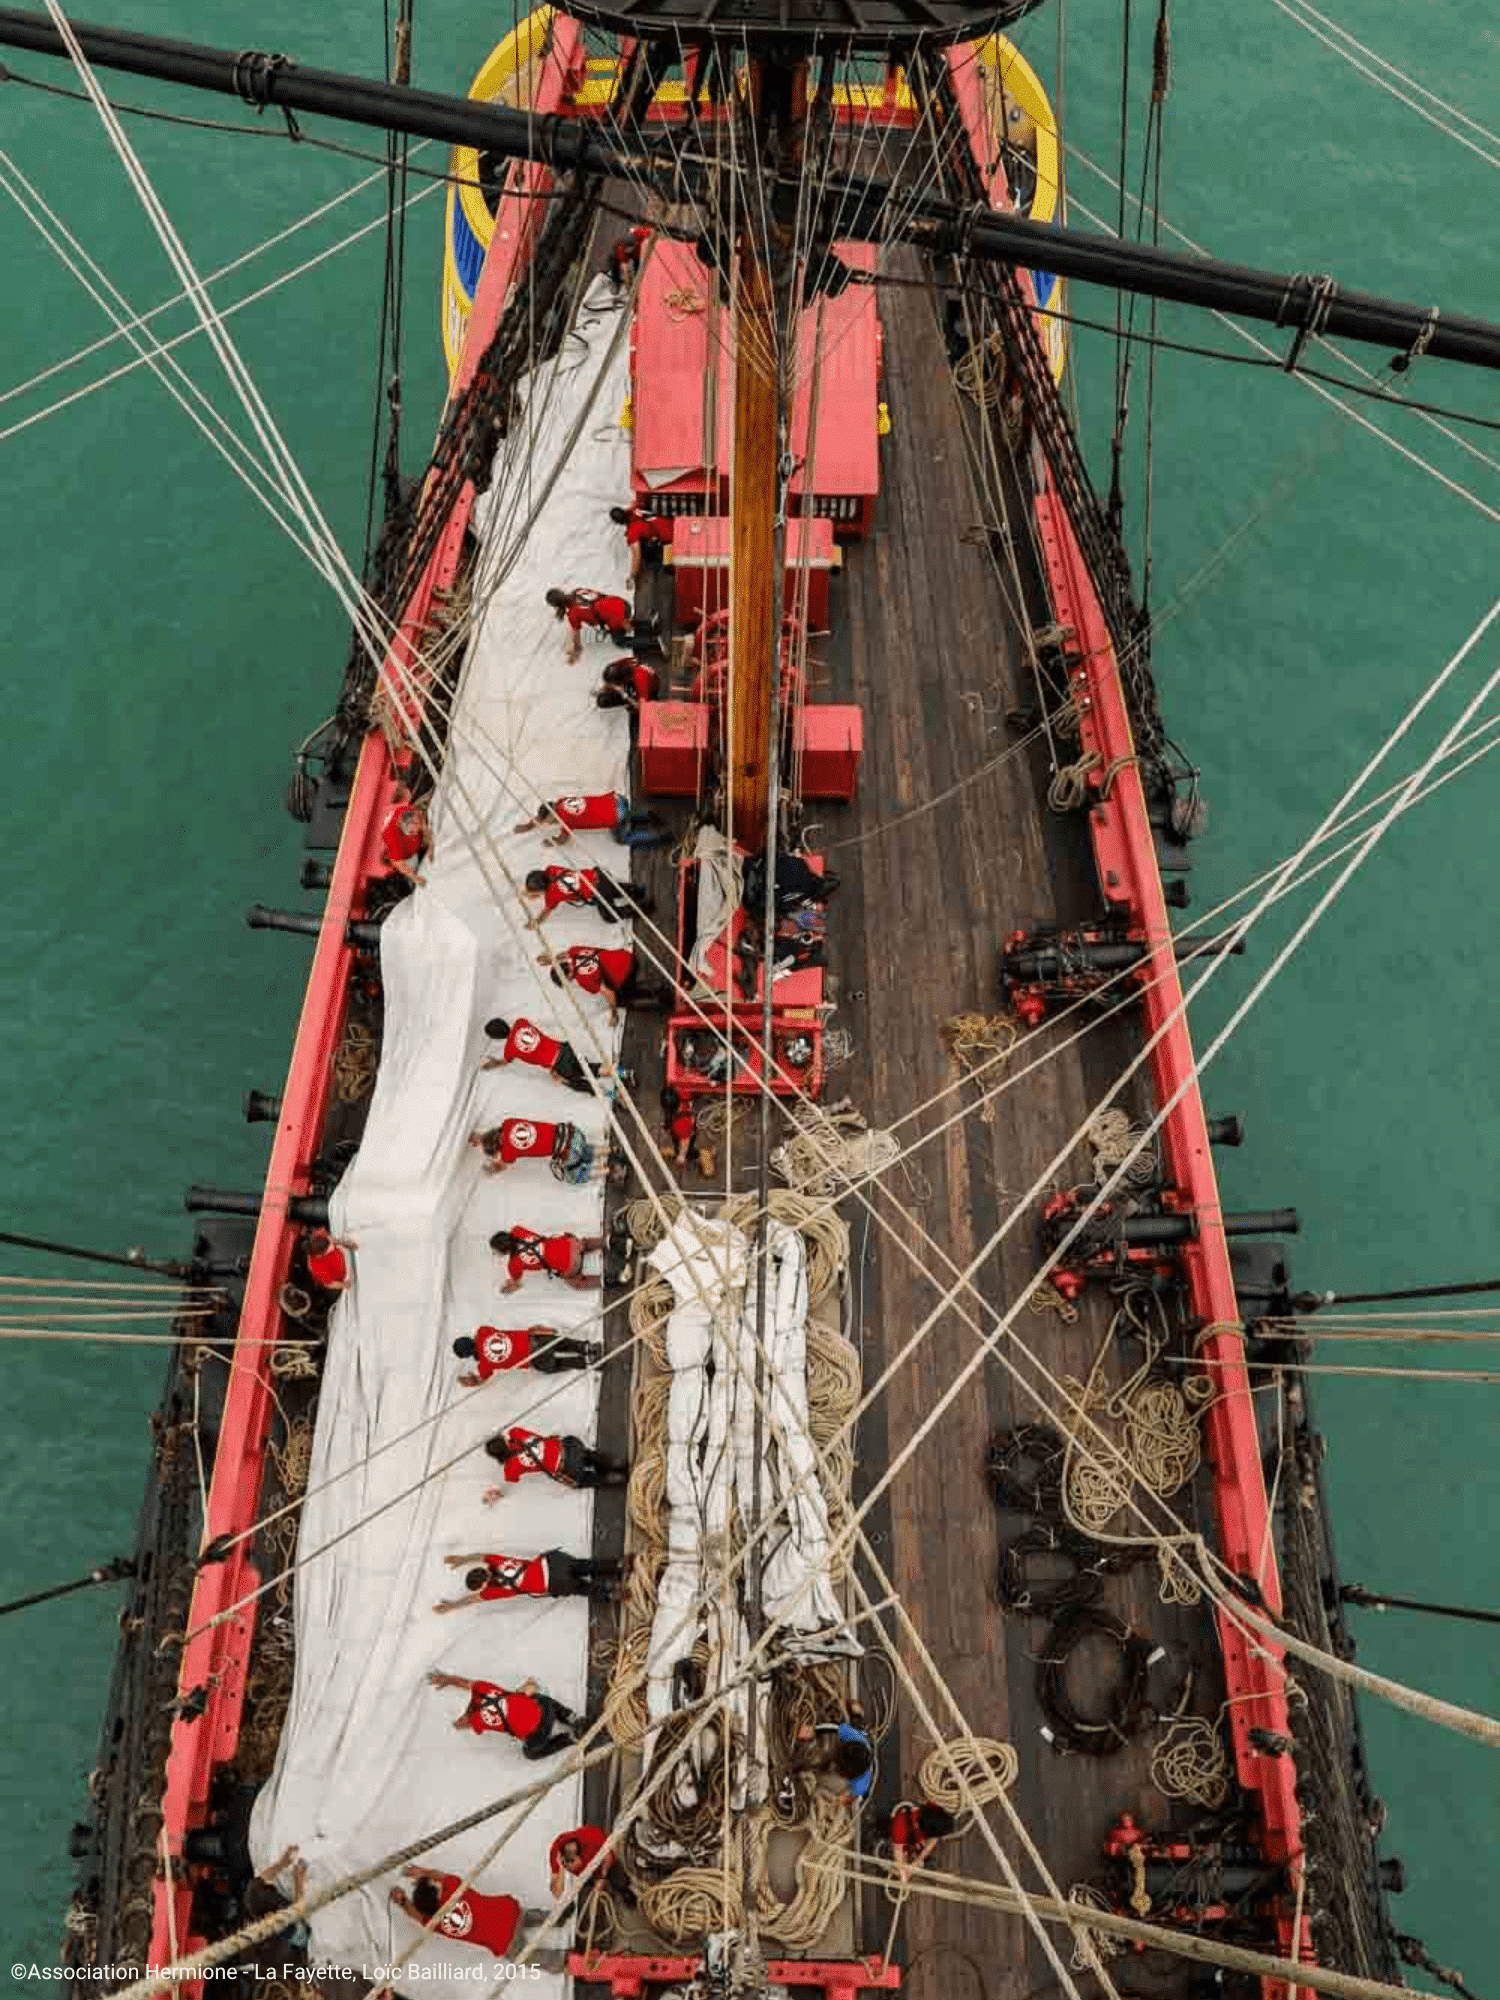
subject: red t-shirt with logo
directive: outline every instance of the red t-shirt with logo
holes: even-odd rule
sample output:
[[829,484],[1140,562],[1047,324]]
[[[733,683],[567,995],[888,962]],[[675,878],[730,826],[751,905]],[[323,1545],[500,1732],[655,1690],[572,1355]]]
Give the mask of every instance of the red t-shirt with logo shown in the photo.
[[551,810],[558,821],[572,830],[613,830],[618,822],[620,801],[615,793],[598,795],[571,795],[551,801]]
[[[549,1872],[555,1872],[564,1866],[561,1857],[561,1849],[571,1842],[576,1842],[580,1849],[580,1860],[570,1872],[581,1873],[608,1844],[608,1836],[605,1830],[593,1825],[583,1825],[559,1836],[549,1851]],[[603,1866],[609,1865],[607,1859]]]
[[477,1680],[471,1683],[471,1701],[463,1719],[476,1734],[489,1733],[508,1734],[523,1740],[533,1735],[542,1725],[543,1712],[535,1698],[523,1692],[511,1692],[495,1684]]
[[629,604],[625,599],[616,595],[580,591],[575,594],[575,601],[567,608],[567,622],[575,632],[587,626],[615,630],[628,623],[632,616]]
[[644,542],[663,543],[672,539],[673,525],[671,518],[649,515],[642,515],[631,521],[624,532],[628,546]]
[[558,1124],[510,1117],[500,1125],[499,1150],[502,1163],[509,1164],[519,1159],[531,1157],[551,1158],[558,1129]]
[[[522,1910],[518,1900],[510,1895],[487,1896],[470,1889],[466,1890],[434,1927],[435,1934],[475,1945],[502,1957],[508,1953],[521,1920]],[[440,1892],[444,1902],[460,1889],[462,1877],[444,1873],[440,1878]]]
[[548,1566],[544,1555],[528,1559],[488,1554],[484,1559],[490,1568],[491,1580],[478,1594],[485,1600],[508,1599],[523,1595],[536,1596],[548,1594]]
[[509,1233],[519,1246],[509,1254],[507,1265],[509,1278],[517,1281],[529,1272],[547,1271],[556,1276],[565,1277],[574,1275],[578,1254],[577,1239],[566,1233],[545,1237],[523,1225],[513,1225]]
[[338,1244],[331,1244],[326,1250],[308,1256],[306,1268],[312,1281],[320,1286],[331,1287],[346,1284],[349,1274],[349,1267],[343,1251]]
[[584,904],[593,902],[597,880],[597,869],[572,870],[552,867],[545,871],[547,879],[544,897],[545,908],[549,911],[563,904]]
[[890,1825],[890,1838],[893,1849],[899,1851],[915,1851],[926,1842],[918,1821],[918,1807],[908,1804],[901,1804],[892,1814]]
[[509,1428],[504,1434],[505,1442],[512,1455],[505,1460],[503,1476],[507,1483],[517,1483],[528,1474],[539,1473],[555,1478],[560,1471],[563,1457],[563,1439],[559,1436],[542,1436],[517,1426]]
[[486,1325],[478,1328],[475,1334],[477,1372],[482,1382],[497,1371],[527,1366],[531,1356],[531,1337],[529,1331],[508,1331]]
[[505,1063],[519,1061],[549,1070],[554,1066],[562,1046],[560,1041],[547,1036],[526,1019],[522,1018],[515,1022],[501,1052],[501,1058]]
[[383,850],[388,861],[411,859],[420,854],[426,843],[426,834],[422,827],[410,831],[403,827],[402,819],[405,814],[417,810],[406,804],[395,806],[384,823],[381,836]]
[[586,946],[573,946],[565,955],[571,965],[574,981],[580,991],[597,995],[603,986],[616,993],[627,983],[634,969],[635,953],[628,949],[609,950]]

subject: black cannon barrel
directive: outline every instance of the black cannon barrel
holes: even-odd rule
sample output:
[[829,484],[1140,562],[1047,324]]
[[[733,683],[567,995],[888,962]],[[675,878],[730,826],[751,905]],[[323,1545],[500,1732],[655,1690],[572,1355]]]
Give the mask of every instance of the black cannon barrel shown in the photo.
[[1300,1234],[1300,1216],[1294,1207],[1285,1207],[1278,1209],[1227,1214],[1222,1218],[1226,1235],[1259,1235]]
[[1193,1240],[1198,1236],[1198,1226],[1196,1213],[1129,1217],[1121,1225],[1120,1236],[1127,1245],[1133,1247],[1163,1246]]
[[[316,937],[320,934],[323,922],[322,914],[287,910],[256,904],[247,911],[246,922],[250,928],[276,930],[293,934]],[[345,939],[352,948],[369,951],[379,947],[380,924],[367,920],[350,920],[345,927]]]
[[1077,970],[1080,965],[1091,971],[1108,972],[1127,969],[1139,963],[1143,955],[1143,947],[1137,942],[1083,945],[1064,951],[1055,946],[1043,946],[1033,950],[1018,949],[1005,955],[1005,969],[1011,978],[1030,983],[1044,983],[1056,981]]
[[1174,941],[1174,950],[1179,963],[1202,956],[1245,955],[1247,942],[1242,934],[1227,933],[1223,934],[1199,936],[1190,934],[1178,936]]
[[[1016,948],[1005,953],[1005,969],[1013,979],[1041,983],[1058,980],[1082,966],[1096,972],[1112,972],[1132,968],[1144,959],[1148,949],[1142,940],[1126,939],[1107,942],[1083,942],[1066,946],[1052,943]],[[1174,939],[1174,952],[1179,962],[1215,955],[1242,955],[1246,949],[1243,937],[1226,934],[1215,936],[1184,935]]]
[[[1145,1247],[1178,1243],[1196,1239],[1199,1231],[1196,1213],[1129,1217],[1122,1223],[1120,1234],[1127,1245]],[[1221,1219],[1227,1236],[1297,1234],[1300,1228],[1300,1219],[1295,1208],[1284,1208],[1268,1211],[1226,1213]]]
[[[260,1193],[223,1189],[196,1184],[189,1188],[184,1198],[184,1207],[189,1213],[210,1212],[258,1217],[263,1199]],[[328,1200],[322,1196],[305,1195],[290,1198],[287,1205],[289,1217],[296,1223],[324,1227],[328,1220]]]
[[271,908],[262,904],[254,904],[247,912],[246,921],[249,928],[274,930],[317,938],[322,928],[322,916],[315,913],[290,911]]
[[1231,1114],[1224,1117],[1209,1119],[1207,1126],[1208,1137],[1211,1143],[1237,1149],[1244,1141],[1244,1129],[1240,1117]]
[[244,1102],[244,1116],[247,1123],[274,1122],[280,1117],[282,1102],[280,1095],[252,1089],[246,1095]]
[[326,890],[330,885],[332,877],[332,869],[330,864],[309,857],[303,863],[300,875],[300,887],[308,891]]

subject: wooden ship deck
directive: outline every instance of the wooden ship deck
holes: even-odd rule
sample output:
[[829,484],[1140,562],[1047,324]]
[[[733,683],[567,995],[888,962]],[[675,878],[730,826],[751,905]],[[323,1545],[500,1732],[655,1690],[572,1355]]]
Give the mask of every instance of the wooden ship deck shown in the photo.
[[[879,1131],[940,1100],[900,1135],[904,1143],[978,1101],[1006,1072],[962,1082],[941,1033],[951,1016],[1000,1012],[1000,945],[1009,931],[1038,918],[1071,925],[1097,918],[1101,905],[1082,817],[1048,814],[1046,744],[1022,740],[1035,691],[996,549],[1004,531],[975,484],[961,409],[928,290],[900,283],[880,290],[886,388],[892,415],[873,536],[845,547],[831,636],[812,644],[809,697],[859,703],[869,721],[859,791],[851,807],[809,808],[811,843],[841,879],[829,906],[828,961],[849,1056],[827,1072],[825,1097],[847,1099]],[[1108,1758],[1062,1757],[1043,1740],[1035,1662],[1048,1622],[1003,1613],[995,1589],[1000,1545],[1029,1524],[996,1508],[984,1484],[985,1451],[994,1434],[1044,1417],[1022,1381],[1041,1382],[1036,1368],[987,1359],[874,1506],[865,1525],[872,1547],[973,1733],[1009,1740],[1021,1759],[1012,1801],[1062,1892],[1100,1873],[1102,1838],[1123,1809],[1160,1828],[1168,1811],[1148,1780],[1152,1731]],[[1077,1038],[1073,1019],[1027,1045],[1027,1073],[840,1208],[852,1232],[849,1331],[860,1347],[867,1388],[883,1373],[1140,1045],[1130,1010]],[[975,1354],[983,1304],[1002,1311],[1030,1292],[1038,1256],[1036,1208],[1011,1231],[860,1421],[854,1495],[861,1501]],[[1019,1919],[914,1894],[897,1931],[904,1989],[920,2000],[1024,2000],[1054,1977]],[[1222,1698],[1221,1667],[1208,1613],[1160,1603],[1155,1563],[1107,1579],[1102,1603],[1168,1654],[1151,1672],[1152,1694],[1176,1699],[1191,1672],[1194,1711],[1212,1713]],[[1016,1333],[1051,1376],[1086,1381],[1109,1325],[1110,1300],[1091,1289],[1071,1325],[1056,1313],[1024,1312]],[[904,1695],[879,1755],[878,1809],[910,1796],[931,1741]],[[1074,1655],[1068,1686],[1085,1712],[1106,1710],[1118,1668],[1114,1647],[1090,1640]],[[660,1017],[631,1014],[624,1054],[649,1105],[663,1081]],[[935,1867],[992,1879],[992,1853],[973,1831],[940,1849]],[[675,905],[674,867],[661,851],[636,858],[635,873],[665,910]],[[753,1106],[737,1123],[735,1186],[753,1190],[760,1154]],[[948,1736],[959,1728],[887,1612],[882,1619]],[[883,1950],[892,1913],[883,1891],[870,1890],[862,1913],[861,1949]],[[1024,585],[1039,598],[1039,577],[1019,530],[1015,545]],[[688,1170],[683,1193],[713,1197],[714,1184]],[[600,1540],[617,1547],[618,1517],[600,1510]],[[878,1605],[891,1591],[865,1567],[864,1584]],[[1089,1152],[1079,1149],[1066,1179],[1088,1179]],[[1026,1886],[1042,1886],[1006,1835]],[[1071,1043],[1036,1068],[1039,1049]]]

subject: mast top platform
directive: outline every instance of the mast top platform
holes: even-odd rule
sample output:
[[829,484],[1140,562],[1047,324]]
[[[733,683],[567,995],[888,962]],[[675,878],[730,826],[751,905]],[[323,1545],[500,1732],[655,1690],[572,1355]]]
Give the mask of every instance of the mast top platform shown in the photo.
[[991,34],[1028,14],[1041,0],[895,0],[567,0],[567,11],[584,22],[628,36],[650,39],[676,37],[686,46],[710,42],[729,43],[759,53],[777,49],[805,55],[816,46],[836,50],[895,54],[919,39],[938,45]]

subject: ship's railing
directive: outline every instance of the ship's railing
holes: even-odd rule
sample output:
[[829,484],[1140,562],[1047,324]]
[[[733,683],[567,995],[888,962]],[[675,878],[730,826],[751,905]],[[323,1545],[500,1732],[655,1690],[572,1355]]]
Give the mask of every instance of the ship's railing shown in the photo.
[[[1355,1694],[1340,1682],[1322,1674],[1301,1677],[1295,1732],[1298,1799],[1304,1810],[1306,1899],[1315,1952],[1320,1961],[1366,1977],[1401,1984],[1400,1966],[1374,1845],[1378,1819]],[[1320,1463],[1322,1442],[1314,1429],[1306,1380],[1296,1378],[1296,1388],[1289,1393],[1279,1474],[1281,1559],[1286,1629],[1323,1650],[1352,1658],[1353,1648],[1338,1608],[1338,1578]]]
[[[1094,490],[1081,449],[1059,393],[1044,335],[1039,326],[1031,274],[995,265],[969,263],[962,268],[966,298],[981,352],[993,344],[999,349],[1077,541],[1084,552],[1115,651],[1125,691],[1138,753],[1149,761],[1161,757],[1164,735],[1151,669],[1149,626],[1136,604],[1128,558]],[[990,173],[986,164],[1001,157],[999,138],[991,131],[983,80],[963,49],[927,58],[919,74],[933,95],[935,113],[967,134],[967,145],[945,149],[958,198],[967,204],[989,205],[1003,189],[1003,168]]]

